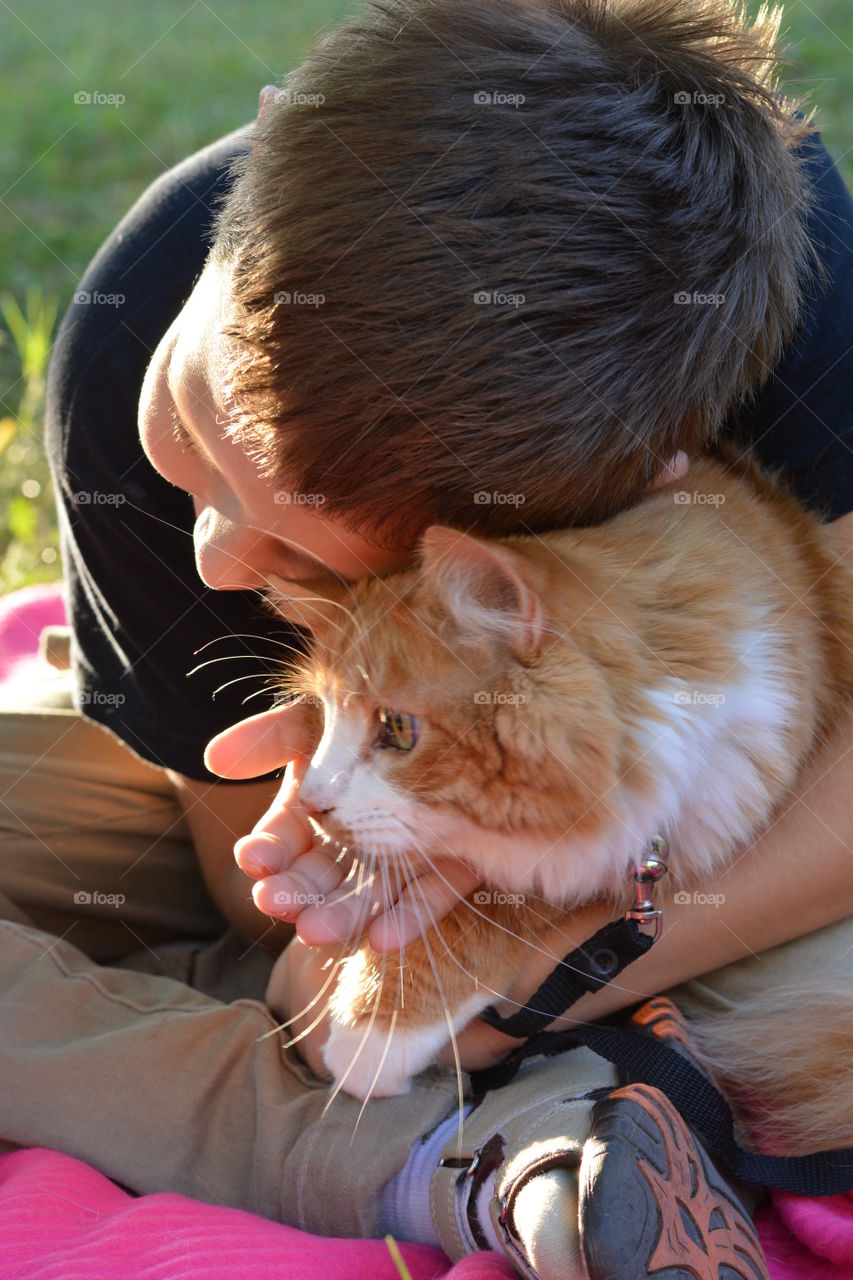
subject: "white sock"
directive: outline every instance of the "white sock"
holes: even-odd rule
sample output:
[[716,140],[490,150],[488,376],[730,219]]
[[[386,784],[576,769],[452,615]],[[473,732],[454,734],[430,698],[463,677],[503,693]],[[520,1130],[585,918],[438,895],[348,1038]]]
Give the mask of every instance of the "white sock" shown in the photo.
[[[440,1159],[442,1150],[455,1132],[459,1122],[459,1112],[455,1111],[431,1132],[414,1145],[402,1170],[387,1184],[383,1193],[380,1215],[379,1230],[382,1235],[390,1233],[397,1241],[427,1244],[441,1246],[431,1219],[429,1196],[430,1178]],[[471,1108],[469,1103],[463,1111],[466,1117]]]

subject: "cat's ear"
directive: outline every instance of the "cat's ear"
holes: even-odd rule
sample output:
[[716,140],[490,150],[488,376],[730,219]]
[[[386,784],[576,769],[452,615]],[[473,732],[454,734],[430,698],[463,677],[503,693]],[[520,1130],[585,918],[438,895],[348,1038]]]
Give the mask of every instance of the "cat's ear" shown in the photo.
[[537,650],[542,636],[543,612],[541,601],[526,579],[528,566],[524,558],[501,544],[491,543],[445,526],[436,525],[427,529],[423,536],[420,549],[422,569],[437,586],[456,619],[463,627],[505,638],[513,652],[522,657],[529,657]]

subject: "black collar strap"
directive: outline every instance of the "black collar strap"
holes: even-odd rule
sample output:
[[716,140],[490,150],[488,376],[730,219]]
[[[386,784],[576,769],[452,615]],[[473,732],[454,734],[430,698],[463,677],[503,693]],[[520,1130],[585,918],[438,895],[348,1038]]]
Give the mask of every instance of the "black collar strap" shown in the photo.
[[[646,890],[666,872],[667,845],[657,836],[647,849],[645,859],[633,868],[637,901],[625,917],[606,926],[559,963],[527,1004],[511,1017],[501,1018],[492,1005],[480,1015],[485,1022],[506,1034],[527,1040],[494,1067],[470,1076],[475,1098],[509,1082],[526,1058],[562,1052],[583,1044],[621,1070],[629,1080],[645,1082],[662,1090],[703,1141],[708,1152],[743,1181],[809,1196],[833,1195],[853,1190],[853,1149],[838,1149],[799,1156],[776,1156],[743,1149],[737,1143],[731,1109],[709,1078],[690,1060],[667,1043],[626,1024],[630,1011],[597,1022],[549,1032],[542,1030],[584,994],[599,989],[652,946],[660,932],[661,915]],[[655,928],[651,935],[641,932],[650,922]]]
[[573,1005],[582,995],[600,989],[652,946],[655,937],[642,933],[638,922],[624,918],[605,926],[584,944],[571,952],[555,967],[527,1004],[514,1014],[502,1019],[493,1005],[478,1015],[483,1021],[506,1035],[517,1038],[527,1038],[543,1031],[547,1025]]
[[[596,991],[616,977],[630,964],[648,951],[660,933],[662,913],[649,896],[649,888],[665,874],[668,846],[662,836],[655,836],[646,848],[644,859],[631,867],[635,896],[634,906],[623,917],[605,926],[586,942],[566,955],[556,966],[527,1003],[513,1015],[502,1018],[492,1004],[478,1016],[489,1025],[512,1038],[526,1038],[541,1033],[549,1023],[569,1009],[582,995]],[[650,926],[654,929],[650,936],[642,930]]]
[[[631,1081],[640,1081],[658,1088],[670,1099],[687,1123],[699,1134],[709,1154],[724,1164],[734,1176],[746,1182],[813,1197],[853,1191],[853,1149],[842,1148],[799,1156],[779,1156],[746,1150],[737,1144],[731,1108],[709,1078],[690,1060],[666,1042],[626,1024],[631,1010],[596,1023],[580,1024],[564,1031],[549,1032],[533,1037],[492,1068],[471,1075],[471,1083],[475,1098],[508,1083],[526,1058],[563,1052],[582,1044],[621,1069]],[[567,1070],[567,1085],[572,1080]]]

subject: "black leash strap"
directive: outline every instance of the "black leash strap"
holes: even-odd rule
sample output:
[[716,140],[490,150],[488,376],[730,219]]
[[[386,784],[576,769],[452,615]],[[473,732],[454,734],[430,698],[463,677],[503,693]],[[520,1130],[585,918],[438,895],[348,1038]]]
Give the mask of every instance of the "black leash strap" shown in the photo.
[[655,938],[643,933],[635,920],[621,918],[602,928],[585,943],[568,954],[553,970],[524,1007],[514,1014],[503,1019],[491,1005],[478,1016],[490,1026],[511,1037],[524,1038],[541,1033],[548,1024],[562,1014],[584,994],[596,991],[608,983],[630,964],[649,950]]
[[535,1035],[495,1067],[471,1076],[475,1096],[505,1084],[515,1075],[521,1062],[532,1056],[555,1054],[583,1044],[624,1071],[630,1080],[659,1087],[701,1139],[707,1151],[740,1180],[811,1197],[838,1194],[853,1190],[853,1148],[824,1151],[802,1156],[776,1156],[746,1151],[736,1143],[731,1109],[708,1077],[683,1055],[658,1038],[628,1026],[606,1021],[580,1025],[568,1030]]

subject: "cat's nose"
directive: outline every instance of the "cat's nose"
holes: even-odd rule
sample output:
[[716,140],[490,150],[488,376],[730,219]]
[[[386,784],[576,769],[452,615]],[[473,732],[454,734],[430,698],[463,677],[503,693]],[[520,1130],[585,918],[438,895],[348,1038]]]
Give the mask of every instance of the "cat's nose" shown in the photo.
[[299,798],[303,806],[311,816],[319,816],[327,813],[334,808],[334,798],[321,787],[304,783],[299,793]]
[[321,816],[329,813],[334,809],[334,805],[330,800],[328,803],[318,802],[310,802],[305,805],[311,816]]

